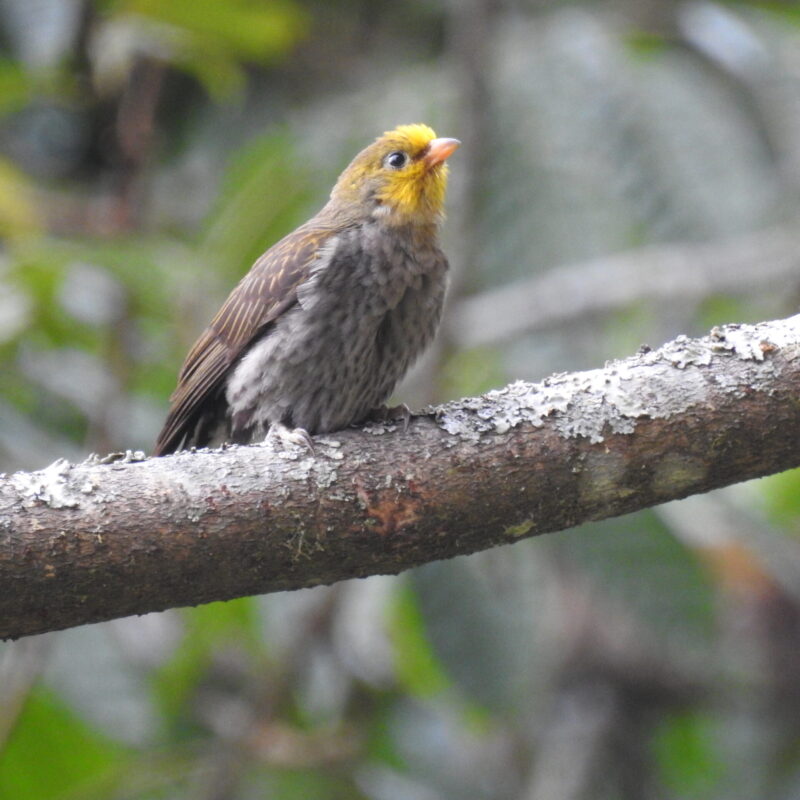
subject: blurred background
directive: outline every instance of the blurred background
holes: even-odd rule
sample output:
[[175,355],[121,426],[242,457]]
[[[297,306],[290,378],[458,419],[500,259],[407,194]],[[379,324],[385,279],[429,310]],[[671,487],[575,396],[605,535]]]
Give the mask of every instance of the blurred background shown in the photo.
[[[795,314],[800,291],[800,4],[793,2],[450,0],[0,0],[0,471],[41,468],[57,458],[153,447],[182,358],[228,292],[260,252],[321,207],[339,170],[372,138],[400,123],[423,121],[464,144],[453,158],[445,242],[455,274],[446,321],[435,349],[396,394],[412,408],[566,370],[594,367],[681,334],[698,335],[718,323],[756,321]],[[109,798],[419,800],[785,799],[800,795],[800,476],[792,472],[621,518],[384,578],[178,610],[0,644],[0,799],[76,800]]]

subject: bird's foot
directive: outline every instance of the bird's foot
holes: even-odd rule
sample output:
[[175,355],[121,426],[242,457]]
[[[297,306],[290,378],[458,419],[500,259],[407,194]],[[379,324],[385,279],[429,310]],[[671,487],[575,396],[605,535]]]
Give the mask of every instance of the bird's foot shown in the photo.
[[402,421],[403,425],[403,431],[406,432],[413,415],[409,407],[405,403],[390,407],[384,404],[377,408],[372,410],[368,416],[368,420],[379,422]]
[[267,439],[276,438],[280,440],[284,445],[289,444],[299,445],[305,447],[313,456],[315,453],[314,444],[308,432],[304,429],[299,427],[295,428],[291,428],[279,422],[275,422],[271,424],[267,435]]

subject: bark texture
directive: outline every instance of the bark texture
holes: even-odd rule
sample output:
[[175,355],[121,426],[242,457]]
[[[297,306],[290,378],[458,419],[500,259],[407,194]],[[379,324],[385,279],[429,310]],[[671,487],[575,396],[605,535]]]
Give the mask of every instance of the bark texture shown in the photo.
[[432,409],[413,420],[407,431],[389,423],[316,437],[314,456],[300,447],[281,450],[270,443],[150,459],[129,452],[117,460],[92,458],[75,466],[61,459],[42,471],[0,477],[0,638],[11,638],[165,608],[314,585],[378,573],[396,573],[416,565],[619,514],[800,465],[800,315],[786,320],[716,329],[703,339],[678,338],[660,348],[587,372],[552,376],[539,384],[517,382],[501,390]]

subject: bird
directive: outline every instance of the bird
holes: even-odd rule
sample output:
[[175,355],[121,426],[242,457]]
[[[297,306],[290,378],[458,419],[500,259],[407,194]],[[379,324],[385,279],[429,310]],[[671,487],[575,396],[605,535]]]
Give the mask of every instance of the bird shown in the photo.
[[356,155],[337,180],[325,205],[316,215],[268,249],[241,280],[189,352],[180,371],[166,420],[154,446],[154,455],[161,456],[182,450],[229,443],[248,444],[276,434],[286,441],[305,444],[313,451],[310,436],[342,429],[387,412],[385,404],[395,386],[434,337],[441,318],[447,284],[448,261],[439,244],[448,175],[447,159],[461,144],[457,138],[441,138],[426,124],[405,124],[383,134]]

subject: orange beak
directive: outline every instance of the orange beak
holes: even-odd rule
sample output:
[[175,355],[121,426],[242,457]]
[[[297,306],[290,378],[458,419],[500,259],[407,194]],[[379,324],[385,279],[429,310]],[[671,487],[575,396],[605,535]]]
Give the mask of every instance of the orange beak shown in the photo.
[[459,147],[461,143],[458,139],[452,138],[436,138],[430,142],[423,160],[428,167],[431,168],[443,162]]

